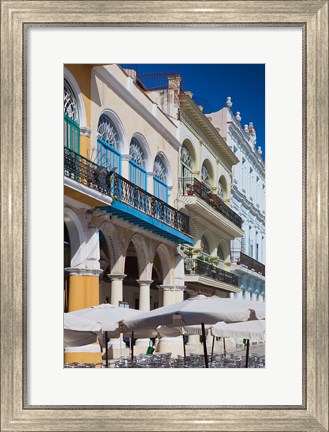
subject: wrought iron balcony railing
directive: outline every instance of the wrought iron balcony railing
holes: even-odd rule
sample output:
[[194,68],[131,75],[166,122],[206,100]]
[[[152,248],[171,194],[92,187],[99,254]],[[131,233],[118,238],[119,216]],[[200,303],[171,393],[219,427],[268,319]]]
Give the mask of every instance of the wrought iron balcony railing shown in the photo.
[[249,256],[242,252],[238,252],[240,253],[235,253],[231,255],[231,261],[235,263],[236,264],[241,265],[264,276],[265,276],[265,265],[261,263],[255,259]]
[[211,264],[198,259],[189,258],[185,258],[184,265],[185,270],[185,274],[202,276],[210,278],[220,282],[223,282],[231,285],[238,286],[238,276],[232,273],[223,270]]
[[106,180],[110,173],[103,167],[99,166],[88,159],[68,148],[64,146],[64,174],[65,176],[106,195],[111,196],[110,184]]
[[108,196],[148,215],[185,234],[189,235],[189,217],[169,205],[165,202],[132,183],[115,172],[111,172],[67,148],[64,148],[64,175]]
[[180,193],[183,195],[193,195],[197,196],[207,203],[216,210],[229,220],[240,228],[242,227],[242,221],[241,217],[225,204],[219,196],[211,192],[208,186],[196,179],[197,178],[180,178],[179,181]]

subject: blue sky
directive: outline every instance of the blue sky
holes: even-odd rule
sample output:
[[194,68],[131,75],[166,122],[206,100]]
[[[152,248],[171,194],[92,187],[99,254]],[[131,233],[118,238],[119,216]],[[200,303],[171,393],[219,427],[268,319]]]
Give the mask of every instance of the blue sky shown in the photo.
[[122,67],[131,68],[136,70],[137,74],[167,72],[174,72],[178,73],[182,76],[183,86],[183,90],[192,92],[195,102],[203,106],[205,114],[216,111],[225,106],[227,96],[231,96],[233,104],[232,109],[235,114],[238,110],[242,118],[242,125],[247,124],[252,121],[256,130],[257,136],[257,142],[256,146],[261,146],[263,153],[262,157],[265,159],[265,64],[121,64]]

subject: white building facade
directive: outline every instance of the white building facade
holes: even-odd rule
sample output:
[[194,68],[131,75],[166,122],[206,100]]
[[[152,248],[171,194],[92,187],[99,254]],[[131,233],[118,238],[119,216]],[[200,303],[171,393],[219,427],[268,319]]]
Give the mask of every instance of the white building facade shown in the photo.
[[190,224],[190,230],[194,240],[193,247],[186,248],[181,252],[184,257],[185,281],[187,295],[193,296],[199,293],[227,297],[240,293],[238,278],[232,271],[231,260],[231,241],[236,238],[241,238],[243,234],[241,217],[233,210],[231,198],[232,167],[239,162],[238,158],[229,147],[222,137],[203,112],[203,108],[195,103],[192,93],[181,90],[181,77],[177,74],[168,74],[166,87],[149,92],[150,96],[170,118],[178,124],[181,144],[179,158],[179,184],[177,196],[177,207],[189,216]]
[[218,111],[207,115],[212,124],[219,129],[220,133],[239,160],[239,163],[232,167],[231,207],[241,216],[243,221],[242,228],[244,232],[243,238],[233,240],[231,246],[231,261],[232,271],[239,276],[239,283],[241,290],[235,297],[244,299],[264,301],[265,297],[265,163],[262,157],[262,151],[260,146],[257,147],[256,132],[252,122],[242,126],[240,112],[233,113],[232,108],[233,104],[229,96],[225,107]]

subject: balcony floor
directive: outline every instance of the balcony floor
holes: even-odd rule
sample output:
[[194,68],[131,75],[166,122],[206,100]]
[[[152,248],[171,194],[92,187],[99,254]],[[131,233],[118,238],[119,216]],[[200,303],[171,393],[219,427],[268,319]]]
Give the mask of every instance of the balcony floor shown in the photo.
[[185,274],[185,283],[187,283],[192,286],[195,285],[197,289],[199,285],[212,287],[218,289],[219,289],[230,292],[237,293],[241,291],[241,289],[237,286],[220,281],[215,280],[209,277],[204,276],[195,274],[193,275],[189,274]]
[[98,208],[128,222],[169,240],[177,244],[184,244],[193,245],[193,238],[180,231],[175,229],[164,223],[120,201],[113,201],[111,206],[102,206]]

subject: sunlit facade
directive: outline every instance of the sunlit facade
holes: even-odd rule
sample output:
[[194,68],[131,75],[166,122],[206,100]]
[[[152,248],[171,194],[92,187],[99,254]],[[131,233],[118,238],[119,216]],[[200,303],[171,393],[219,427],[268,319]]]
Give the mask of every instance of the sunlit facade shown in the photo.
[[229,96],[225,107],[218,111],[208,115],[209,119],[215,127],[219,128],[221,134],[240,162],[234,166],[232,174],[231,202],[232,208],[242,217],[244,234],[242,238],[233,240],[231,247],[231,269],[239,278],[240,293],[235,294],[234,297],[250,300],[264,301],[265,297],[265,163],[262,157],[261,147],[257,145],[256,129],[251,121],[243,126],[240,112],[233,113],[232,107],[233,103]]

